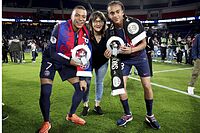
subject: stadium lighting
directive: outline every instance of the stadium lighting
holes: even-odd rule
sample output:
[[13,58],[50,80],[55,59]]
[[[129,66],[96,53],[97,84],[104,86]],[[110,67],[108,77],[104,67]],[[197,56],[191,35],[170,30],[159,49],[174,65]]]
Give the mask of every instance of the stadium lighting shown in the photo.
[[157,23],[153,20],[144,20],[146,21],[142,21],[142,23]]
[[19,22],[33,22],[33,20],[29,19],[16,19],[16,21],[19,20]]
[[195,17],[187,17],[187,20],[191,21],[189,20],[195,20]]
[[176,22],[176,19],[164,19],[162,20],[158,20],[158,23],[165,23],[172,22]]
[[66,20],[39,20],[39,22],[46,23],[53,23],[62,22],[66,22]]
[[7,22],[15,22],[15,19],[2,18],[1,20]]
[[184,21],[188,20],[185,18],[176,18],[176,22]]
[[[191,21],[196,20],[200,20],[200,16],[195,16],[197,17],[185,17],[181,18],[165,19],[153,20],[149,20],[141,21],[141,22],[146,24],[153,23],[151,24],[160,23],[165,23],[176,22]],[[18,18],[16,19],[12,18],[14,19],[5,18],[0,19],[5,22],[33,22],[33,20],[31,19],[20,19]],[[39,22],[44,23],[53,23],[62,22],[66,22],[66,20],[39,20]],[[107,23],[108,24],[110,24],[109,20]],[[88,22],[89,21],[85,22],[88,23]]]

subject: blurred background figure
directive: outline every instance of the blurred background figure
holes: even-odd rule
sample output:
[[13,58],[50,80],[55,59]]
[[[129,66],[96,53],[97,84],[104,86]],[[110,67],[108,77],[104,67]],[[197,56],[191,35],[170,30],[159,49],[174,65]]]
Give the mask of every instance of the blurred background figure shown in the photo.
[[166,34],[167,33],[163,32],[161,38],[160,37],[161,41],[160,47],[161,49],[161,62],[164,62],[166,58],[167,42]]
[[177,46],[176,45],[176,41],[173,37],[172,33],[170,33],[167,40],[167,62],[171,63],[173,59],[173,51],[174,53],[173,47]]
[[8,47],[9,49],[8,45],[8,41],[5,37],[4,35],[2,38],[2,63],[8,63],[8,59],[7,55],[9,50]]
[[185,64],[189,64],[192,65],[192,40],[191,36],[187,36],[185,48]]
[[193,95],[194,93],[194,91],[195,87],[194,87],[198,77],[200,74],[200,34],[199,34],[195,37],[192,47],[192,57],[194,61],[194,67],[192,73],[191,79],[189,83],[188,84],[188,94],[189,94]]
[[9,49],[11,53],[11,61],[13,58],[14,63],[22,63],[22,45],[21,44],[18,36],[15,36],[15,38],[13,40],[12,37],[9,43],[10,46]]
[[155,33],[152,37],[152,39],[150,39],[150,42],[152,40],[152,42],[154,47],[154,51],[153,60],[156,61],[157,61],[158,56],[158,52],[160,48],[160,41],[157,33]]
[[177,63],[182,63],[182,58],[183,54],[184,46],[182,42],[182,38],[179,36],[177,39],[177,45],[176,49],[177,55],[176,53],[177,57]]
[[38,55],[37,49],[36,42],[33,38],[29,43],[28,46],[32,47],[31,48],[32,62],[35,63],[36,62],[36,58]]

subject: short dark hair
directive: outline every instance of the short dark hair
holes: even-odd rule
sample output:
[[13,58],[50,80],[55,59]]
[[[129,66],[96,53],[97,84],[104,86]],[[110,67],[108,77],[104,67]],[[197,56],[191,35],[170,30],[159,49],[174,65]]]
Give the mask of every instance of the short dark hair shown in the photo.
[[120,5],[123,11],[125,11],[125,8],[122,2],[120,1],[112,1],[108,3],[107,10],[109,6],[116,5]]
[[86,10],[86,8],[85,7],[81,5],[78,5],[74,7],[72,11],[72,13],[75,9],[79,9]]

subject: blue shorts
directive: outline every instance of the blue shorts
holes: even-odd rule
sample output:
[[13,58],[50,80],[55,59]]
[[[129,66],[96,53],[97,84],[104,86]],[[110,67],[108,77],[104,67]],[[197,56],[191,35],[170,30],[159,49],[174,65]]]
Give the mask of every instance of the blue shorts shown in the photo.
[[48,49],[47,47],[43,53],[43,55],[41,65],[40,74],[40,78],[47,78],[52,80],[52,82],[55,76],[56,71],[58,71],[59,74],[62,80],[63,81],[64,81],[70,78],[76,77],[76,68],[75,66],[67,65],[63,65],[57,61],[52,59],[50,56],[50,51],[49,46]]
[[150,71],[148,61],[148,59],[145,51],[142,51],[144,52],[140,52],[142,53],[134,57],[129,57],[131,58],[121,60],[122,66],[122,72],[123,76],[127,76],[131,74],[130,73],[133,65],[134,67],[135,65],[136,70],[137,68],[138,74],[141,77],[149,77],[150,75]]

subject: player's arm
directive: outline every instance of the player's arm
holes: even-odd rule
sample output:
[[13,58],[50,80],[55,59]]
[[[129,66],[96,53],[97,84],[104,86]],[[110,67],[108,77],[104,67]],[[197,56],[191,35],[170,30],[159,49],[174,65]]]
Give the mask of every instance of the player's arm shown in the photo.
[[132,53],[143,50],[144,48],[145,50],[146,44],[147,46],[146,39],[145,37],[144,39],[140,41],[138,45],[135,47],[131,47],[131,53]]

